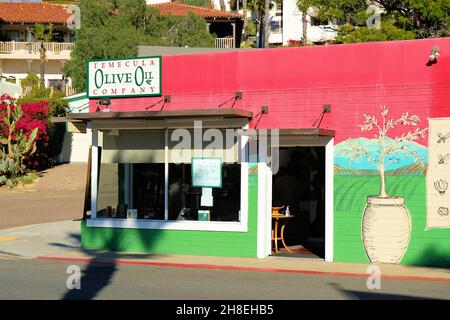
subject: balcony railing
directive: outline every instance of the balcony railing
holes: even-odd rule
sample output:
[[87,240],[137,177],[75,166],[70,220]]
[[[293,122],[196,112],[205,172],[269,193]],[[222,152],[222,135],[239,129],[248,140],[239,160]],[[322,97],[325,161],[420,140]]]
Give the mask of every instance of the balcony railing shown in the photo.
[[[40,44],[39,42],[18,42],[13,41],[9,42],[0,42],[0,54],[15,54],[19,53],[30,54],[39,54]],[[74,43],[47,42],[43,42],[43,46],[48,54],[56,54],[67,53],[71,51],[73,47]]]
[[66,84],[65,87],[65,94],[66,96],[70,96],[76,94],[75,88],[73,86]]
[[235,45],[234,38],[216,38],[215,41],[215,48],[235,48]]

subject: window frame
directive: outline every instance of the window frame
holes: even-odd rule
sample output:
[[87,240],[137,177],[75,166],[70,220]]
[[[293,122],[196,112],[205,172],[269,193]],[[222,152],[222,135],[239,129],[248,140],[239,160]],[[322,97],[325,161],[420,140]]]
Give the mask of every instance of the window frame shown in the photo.
[[[91,218],[87,219],[87,227],[124,228],[137,229],[176,230],[201,231],[245,232],[249,231],[248,230],[248,137],[244,136],[238,136],[238,142],[240,146],[240,157],[241,161],[240,166],[241,170],[240,181],[241,185],[240,204],[240,221],[206,221],[184,220],[168,220],[168,203],[169,171],[169,130],[165,128],[165,171],[164,220],[132,219],[110,218],[96,218],[97,208],[98,186],[97,180],[99,171],[98,148],[102,146],[100,132],[97,128],[92,128],[93,132],[92,136],[91,185]],[[132,188],[129,177],[127,184],[125,197],[132,198]]]

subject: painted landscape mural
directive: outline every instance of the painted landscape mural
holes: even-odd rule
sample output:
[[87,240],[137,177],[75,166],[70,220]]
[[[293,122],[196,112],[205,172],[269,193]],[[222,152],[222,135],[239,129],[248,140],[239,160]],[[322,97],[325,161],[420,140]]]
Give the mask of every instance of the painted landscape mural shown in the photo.
[[372,114],[361,115],[361,136],[344,140],[335,146],[334,170],[335,176],[335,247],[334,254],[336,261],[347,261],[381,263],[398,263],[446,267],[450,267],[450,229],[435,229],[427,228],[427,170],[429,158],[427,146],[417,143],[428,135],[428,122],[417,115],[406,112],[397,117],[390,117],[389,107],[383,106]]

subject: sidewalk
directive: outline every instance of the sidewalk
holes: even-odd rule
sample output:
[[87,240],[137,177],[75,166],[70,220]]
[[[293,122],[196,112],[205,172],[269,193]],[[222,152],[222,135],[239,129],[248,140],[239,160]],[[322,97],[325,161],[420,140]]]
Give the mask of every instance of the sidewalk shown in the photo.
[[[0,231],[0,259],[3,252],[3,258],[16,258],[81,262],[92,261],[105,262],[119,264],[133,264],[153,266],[184,268],[194,268],[267,272],[309,274],[336,276],[367,277],[368,264],[329,262],[319,260],[276,257],[269,257],[264,259],[250,258],[237,258],[181,255],[130,253],[122,253],[97,250],[87,250],[80,248],[79,221],[64,221],[10,229]],[[446,269],[429,268],[399,265],[380,264],[382,278],[389,279],[450,282],[450,270]]]
[[78,219],[82,217],[84,201],[84,194],[87,164],[62,164],[46,170],[40,173],[40,177],[31,185],[19,186],[11,190],[4,187],[0,189],[0,230],[2,229],[56,221],[62,221],[72,219]]
[[24,226],[0,230],[0,258],[15,257],[25,259],[32,259],[42,255],[56,255],[72,250],[80,248],[80,221],[74,221],[70,220],[68,221],[52,222],[48,223]]

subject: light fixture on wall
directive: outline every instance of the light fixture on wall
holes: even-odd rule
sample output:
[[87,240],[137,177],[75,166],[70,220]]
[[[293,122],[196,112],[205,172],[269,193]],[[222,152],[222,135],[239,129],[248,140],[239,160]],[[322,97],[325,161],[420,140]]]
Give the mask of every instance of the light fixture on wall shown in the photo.
[[96,112],[101,112],[99,111],[106,112],[110,112],[110,108],[108,107],[107,107],[102,110],[100,109],[100,105],[110,106],[109,105],[111,104],[110,99],[108,96],[107,98],[103,98],[98,101],[97,100],[96,107]]
[[434,47],[432,50],[431,55],[430,53],[429,60],[430,62],[434,62],[438,60],[437,59],[440,55],[439,51],[439,47]]

